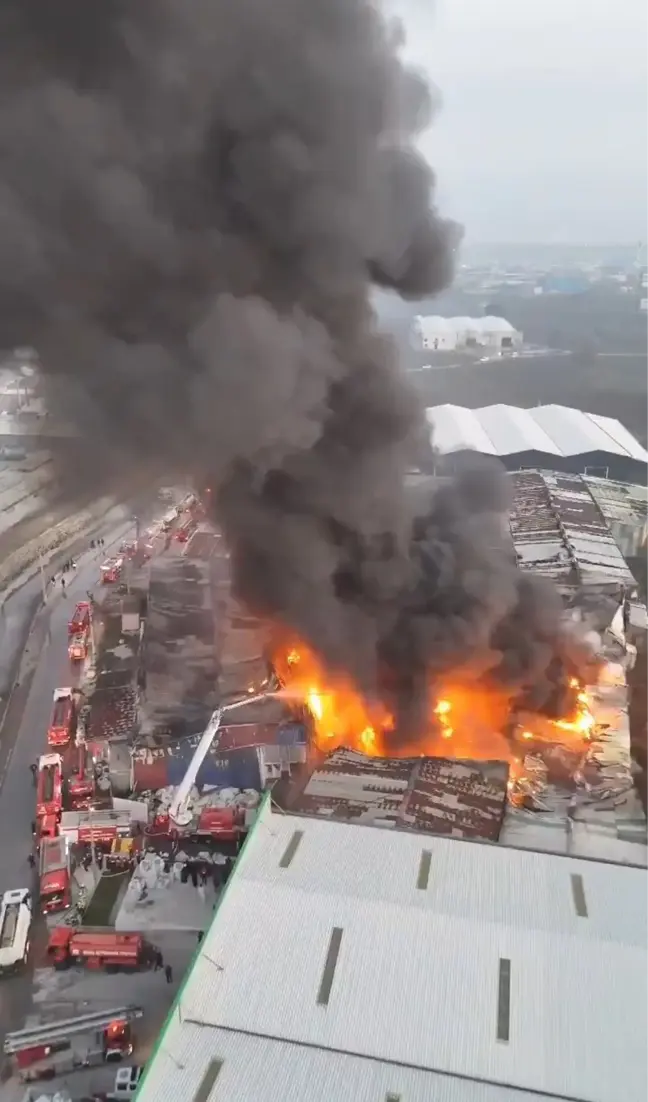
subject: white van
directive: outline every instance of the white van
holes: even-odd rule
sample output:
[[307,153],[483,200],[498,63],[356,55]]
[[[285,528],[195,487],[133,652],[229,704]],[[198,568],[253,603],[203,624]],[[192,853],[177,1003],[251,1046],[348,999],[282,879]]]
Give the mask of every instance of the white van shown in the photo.
[[143,1066],[133,1066],[131,1067],[122,1067],[116,1072],[115,1081],[111,1097],[116,1100],[128,1100],[134,1098],[142,1075],[144,1070]]
[[16,970],[26,963],[30,944],[30,930],[32,919],[32,905],[31,894],[28,889],[18,889],[3,893],[0,909],[0,974],[6,974]]

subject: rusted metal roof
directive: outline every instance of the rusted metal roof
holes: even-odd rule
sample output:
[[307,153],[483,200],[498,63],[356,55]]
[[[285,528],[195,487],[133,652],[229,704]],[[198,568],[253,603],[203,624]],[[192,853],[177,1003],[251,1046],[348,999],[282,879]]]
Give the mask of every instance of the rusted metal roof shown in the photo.
[[469,761],[429,757],[403,758],[378,758],[342,748],[334,751],[314,770],[305,787],[290,806],[291,812],[341,821],[457,837],[496,841],[499,835],[505,806],[509,765],[499,761]]
[[562,585],[573,586],[605,582],[635,585],[635,580],[620,551],[604,516],[583,478],[579,475],[534,470],[517,472],[511,475],[514,499],[510,517],[510,530],[520,568],[549,576]]

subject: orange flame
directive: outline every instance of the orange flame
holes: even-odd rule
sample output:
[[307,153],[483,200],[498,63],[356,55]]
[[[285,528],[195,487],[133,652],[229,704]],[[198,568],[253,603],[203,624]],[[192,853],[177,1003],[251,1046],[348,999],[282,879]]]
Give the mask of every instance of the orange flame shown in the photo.
[[[431,706],[429,729],[425,737],[409,744],[400,738],[395,746],[386,738],[394,727],[394,721],[381,702],[366,699],[346,674],[328,671],[318,657],[305,644],[295,643],[290,646],[278,646],[275,655],[275,669],[282,682],[305,703],[312,717],[317,746],[326,753],[342,745],[372,755],[413,755],[425,754],[471,758],[512,760],[511,742],[502,734],[510,717],[510,700],[505,693],[487,689],[475,683],[447,684]],[[575,681],[571,687],[578,688],[576,713],[571,716],[552,721],[542,717],[527,715],[516,737],[525,741],[537,740],[555,742],[560,731],[559,741],[574,745],[581,744],[592,736],[595,721],[590,710],[587,695]]]

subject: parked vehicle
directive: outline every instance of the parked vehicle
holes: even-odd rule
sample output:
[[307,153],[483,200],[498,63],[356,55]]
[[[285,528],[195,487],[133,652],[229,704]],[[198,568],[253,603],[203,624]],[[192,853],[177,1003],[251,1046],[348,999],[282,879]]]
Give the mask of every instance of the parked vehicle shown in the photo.
[[140,933],[120,933],[112,929],[81,929],[60,925],[53,930],[50,936],[47,949],[47,958],[56,970],[63,970],[75,965],[83,965],[91,969],[109,972],[136,972],[150,967],[155,961],[156,950]]
[[143,1016],[142,1007],[129,1005],[64,1019],[58,1018],[51,1022],[29,1027],[6,1035],[3,1047],[4,1054],[12,1060],[12,1070],[23,1083],[37,1082],[87,1067],[128,1058],[133,1053],[133,1037],[130,1022]]
[[53,838],[42,838],[40,846],[39,890],[41,911],[45,914],[68,909],[71,905],[71,864],[69,843],[66,837],[59,835]]
[[90,602],[87,601],[77,602],[72,616],[68,623],[68,633],[71,637],[88,629],[90,624],[91,610]]
[[63,759],[57,752],[40,756],[38,764],[36,814],[38,818],[60,815],[62,809]]
[[29,889],[22,888],[3,893],[0,909],[0,976],[17,970],[26,964],[29,951],[32,916],[32,898]]
[[69,687],[55,689],[53,696],[53,709],[47,736],[48,744],[53,747],[67,746],[76,733],[77,721],[77,703],[79,695],[74,689]]

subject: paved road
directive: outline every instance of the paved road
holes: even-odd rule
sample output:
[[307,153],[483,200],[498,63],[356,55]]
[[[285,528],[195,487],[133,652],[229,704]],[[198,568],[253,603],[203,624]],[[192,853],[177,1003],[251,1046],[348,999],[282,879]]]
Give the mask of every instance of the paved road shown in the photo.
[[[107,515],[105,528],[100,532],[106,544],[100,551],[88,549],[77,558],[77,570],[68,575],[65,594],[58,586],[50,594],[46,605],[39,609],[41,585],[38,575],[6,601],[4,624],[0,626],[0,674],[9,685],[9,698],[0,734],[0,891],[28,885],[33,877],[27,859],[31,849],[31,824],[34,817],[35,794],[29,766],[46,750],[46,733],[55,687],[74,684],[75,680],[67,654],[67,622],[76,601],[84,598],[88,589],[98,591],[100,563],[123,539],[134,536],[131,512],[120,507]],[[19,1025],[29,1006],[31,979],[25,976],[2,980],[0,984],[0,1039],[6,1030]],[[24,652],[25,630],[31,621],[32,628]]]

